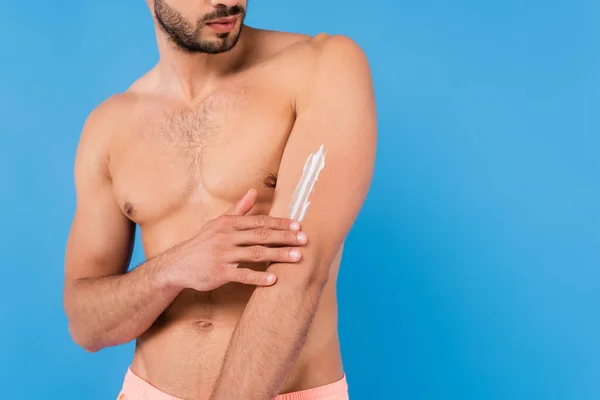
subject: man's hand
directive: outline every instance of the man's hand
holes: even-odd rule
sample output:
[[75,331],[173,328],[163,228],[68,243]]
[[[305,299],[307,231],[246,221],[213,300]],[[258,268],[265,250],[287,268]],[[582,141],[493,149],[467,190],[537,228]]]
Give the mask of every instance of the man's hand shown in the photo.
[[234,207],[218,218],[208,222],[195,237],[169,250],[166,255],[176,263],[165,271],[167,285],[183,289],[190,288],[199,291],[207,291],[215,289],[229,282],[234,282],[262,286],[269,286],[275,283],[277,277],[272,273],[237,268],[238,264],[244,262],[272,262],[295,263],[301,259],[301,253],[298,247],[307,244],[306,234],[299,231],[300,227],[298,223],[289,219],[272,217],[263,215],[251,216],[246,215],[254,205],[257,195],[256,190],[251,189]]

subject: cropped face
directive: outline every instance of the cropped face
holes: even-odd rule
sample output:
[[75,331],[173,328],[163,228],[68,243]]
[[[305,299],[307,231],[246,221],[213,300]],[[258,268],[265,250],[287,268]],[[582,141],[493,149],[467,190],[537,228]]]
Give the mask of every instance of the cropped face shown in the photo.
[[166,35],[182,50],[189,53],[198,53],[217,54],[231,50],[237,42],[240,36],[246,12],[247,0],[154,0],[153,9],[157,23]]

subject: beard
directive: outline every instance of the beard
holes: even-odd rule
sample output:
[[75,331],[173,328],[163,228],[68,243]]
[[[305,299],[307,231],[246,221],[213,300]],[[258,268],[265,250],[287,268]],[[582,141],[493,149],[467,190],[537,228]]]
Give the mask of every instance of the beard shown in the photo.
[[[225,7],[219,8],[213,12],[204,15],[198,18],[194,27],[185,19],[180,12],[172,8],[162,0],[155,0],[154,5],[154,11],[157,22],[161,29],[180,50],[189,53],[196,53],[217,54],[229,51],[236,45],[241,35],[246,11],[242,6]],[[203,37],[202,29],[208,21],[231,16],[239,16],[241,21],[238,29],[230,32],[218,33],[212,38]]]

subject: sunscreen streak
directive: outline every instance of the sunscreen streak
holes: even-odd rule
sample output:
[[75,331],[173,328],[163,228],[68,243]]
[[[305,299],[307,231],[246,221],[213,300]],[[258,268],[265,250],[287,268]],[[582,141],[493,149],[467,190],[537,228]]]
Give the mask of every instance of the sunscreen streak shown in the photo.
[[310,204],[309,199],[310,195],[314,189],[320,173],[325,166],[325,160],[326,152],[323,145],[321,145],[317,152],[309,155],[303,169],[303,172],[295,190],[292,200],[289,206],[289,218],[300,222],[304,217]]

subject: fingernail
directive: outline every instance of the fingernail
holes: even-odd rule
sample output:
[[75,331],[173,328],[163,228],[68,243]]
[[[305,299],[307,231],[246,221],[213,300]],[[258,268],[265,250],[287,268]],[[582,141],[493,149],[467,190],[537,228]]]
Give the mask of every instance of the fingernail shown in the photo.
[[305,243],[307,240],[307,235],[303,232],[301,232],[297,234],[297,238],[301,243]]
[[268,275],[266,279],[267,283],[270,284],[274,283],[275,281],[275,276],[273,275]]
[[296,231],[300,230],[300,224],[296,222],[294,222],[290,225],[290,229],[294,231]]
[[290,253],[290,257],[294,260],[299,260],[301,255],[299,250],[291,250]]

